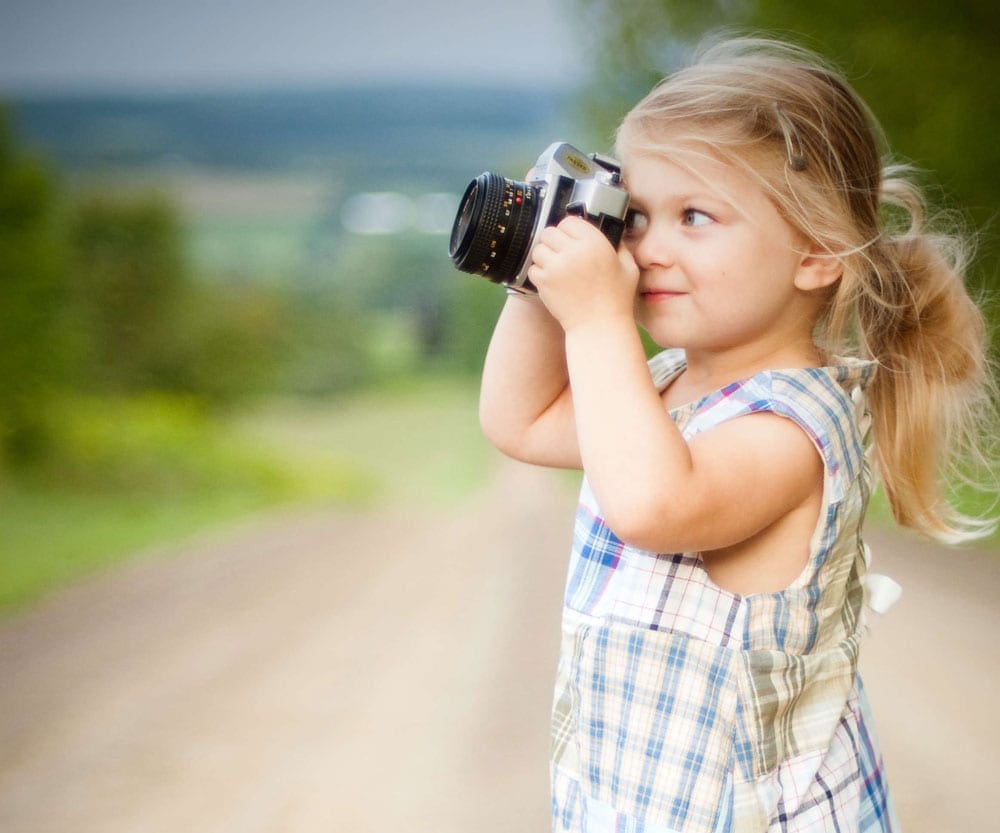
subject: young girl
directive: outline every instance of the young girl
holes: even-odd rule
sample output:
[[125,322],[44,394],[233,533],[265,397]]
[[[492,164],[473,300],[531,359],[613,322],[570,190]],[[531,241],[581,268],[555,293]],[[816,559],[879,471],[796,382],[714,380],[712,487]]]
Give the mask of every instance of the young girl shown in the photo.
[[[664,80],[626,116],[616,139],[634,219],[619,251],[587,221],[573,216],[542,232],[528,274],[539,295],[510,297],[496,326],[482,378],[481,420],[487,437],[512,458],[543,465],[584,469],[565,599],[563,637],[552,725],[552,803],[554,830],[693,833],[705,831],[884,831],[897,829],[856,661],[863,631],[868,552],[859,534],[870,488],[867,448],[899,522],[950,542],[980,530],[943,501],[938,478],[988,388],[982,317],[962,286],[960,258],[952,240],[924,233],[918,193],[897,168],[882,169],[877,126],[845,80],[810,53],[781,43],[739,39],[711,48],[692,66]],[[665,350],[647,363],[636,322]],[[887,227],[886,203],[909,215],[907,228]]]

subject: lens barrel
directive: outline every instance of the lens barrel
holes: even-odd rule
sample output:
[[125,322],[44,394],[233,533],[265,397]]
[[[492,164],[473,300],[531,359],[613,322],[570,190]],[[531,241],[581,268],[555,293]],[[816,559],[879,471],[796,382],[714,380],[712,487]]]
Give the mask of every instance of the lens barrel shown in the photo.
[[508,179],[496,173],[484,172],[469,184],[462,199],[452,230],[449,250],[453,263],[459,270],[483,276],[497,283],[508,283],[517,277],[528,255],[540,202],[538,189],[526,183]]

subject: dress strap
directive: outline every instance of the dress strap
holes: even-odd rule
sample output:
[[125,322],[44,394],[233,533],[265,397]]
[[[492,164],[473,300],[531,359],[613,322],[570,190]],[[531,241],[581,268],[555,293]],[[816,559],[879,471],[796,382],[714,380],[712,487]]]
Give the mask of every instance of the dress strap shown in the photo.
[[685,435],[691,437],[731,419],[755,413],[767,412],[792,419],[808,435],[824,461],[832,502],[839,502],[865,468],[865,450],[866,407],[863,391],[864,380],[858,368],[841,373],[839,368],[803,368],[799,369],[765,371],[745,380],[732,383],[703,400],[685,428]]
[[674,377],[686,367],[686,358],[683,350],[675,348],[665,350],[653,356],[647,363],[656,390],[662,391]]

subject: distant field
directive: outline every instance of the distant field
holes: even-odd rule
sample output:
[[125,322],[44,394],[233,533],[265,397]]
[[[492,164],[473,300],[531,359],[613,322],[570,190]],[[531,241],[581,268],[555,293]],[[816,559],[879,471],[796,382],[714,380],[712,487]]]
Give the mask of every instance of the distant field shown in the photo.
[[195,273],[205,277],[230,277],[236,275],[252,279],[287,279],[299,276],[323,256],[322,249],[338,231],[337,209],[344,197],[339,184],[331,178],[309,177],[289,172],[225,171],[183,168],[122,173],[83,174],[74,180],[76,189],[84,193],[133,195],[163,194],[178,211],[185,231],[186,254]]
[[307,176],[293,171],[279,172],[231,171],[184,168],[79,176],[74,181],[76,189],[83,193],[149,196],[150,192],[164,195],[180,214],[189,262],[195,273],[203,277],[234,277],[253,280],[305,281],[325,280],[344,265],[345,254],[360,246],[373,248],[404,247],[413,236],[433,238],[444,262],[447,242],[460,195],[402,182],[395,191],[370,191],[361,183],[352,187],[332,174]]

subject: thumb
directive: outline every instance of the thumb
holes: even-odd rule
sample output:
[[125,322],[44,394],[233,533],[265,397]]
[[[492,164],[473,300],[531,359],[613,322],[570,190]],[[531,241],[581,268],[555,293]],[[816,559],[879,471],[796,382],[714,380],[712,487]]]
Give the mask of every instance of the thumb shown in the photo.
[[621,245],[617,252],[618,257],[623,273],[627,275],[631,281],[637,283],[639,276],[639,268],[630,250],[626,246]]

